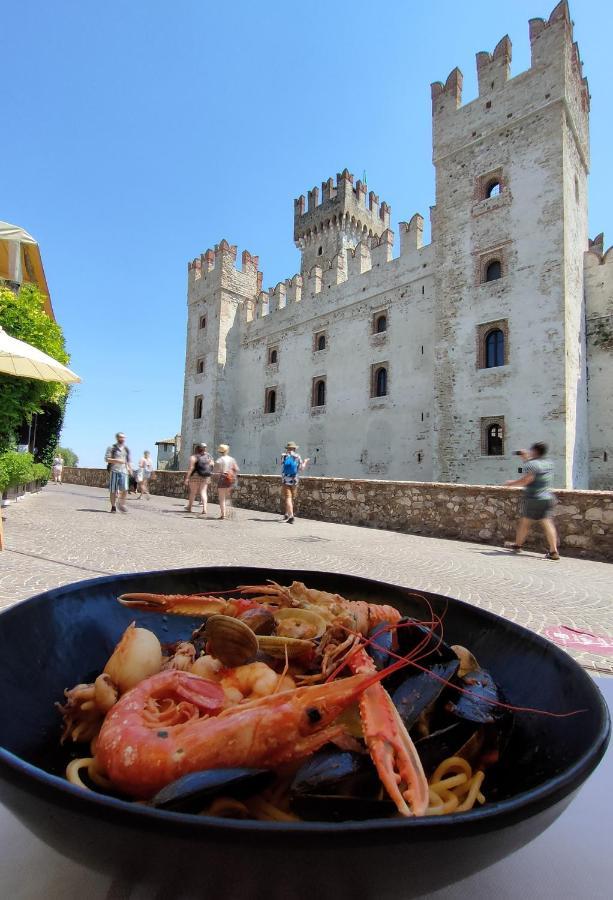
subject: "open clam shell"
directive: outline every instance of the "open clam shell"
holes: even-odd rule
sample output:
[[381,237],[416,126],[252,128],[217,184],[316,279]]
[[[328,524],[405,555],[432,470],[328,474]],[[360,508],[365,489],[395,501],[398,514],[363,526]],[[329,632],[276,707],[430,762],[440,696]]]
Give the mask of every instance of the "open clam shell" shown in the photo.
[[311,640],[321,637],[327,626],[325,620],[316,612],[310,609],[294,608],[283,608],[275,611],[274,616],[276,624],[276,634],[279,636],[307,640]]
[[233,668],[246,664],[255,660],[258,650],[258,639],[252,630],[246,624],[235,618],[216,614],[208,618],[204,632],[209,652],[226,666]]
[[315,645],[312,641],[275,635],[269,636],[258,636],[257,639],[259,650],[271,657],[278,659],[291,659],[310,654],[314,650]]

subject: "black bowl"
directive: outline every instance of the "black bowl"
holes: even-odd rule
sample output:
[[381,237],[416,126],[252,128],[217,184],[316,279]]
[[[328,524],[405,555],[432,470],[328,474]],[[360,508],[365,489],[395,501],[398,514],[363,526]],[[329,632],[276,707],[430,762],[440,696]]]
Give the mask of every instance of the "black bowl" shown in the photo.
[[[101,578],[66,586],[29,599],[0,614],[0,799],[37,835],[61,853],[95,869],[154,883],[171,896],[292,898],[316,894],[319,900],[330,897],[394,898],[419,896],[484,868],[529,842],[557,818],[600,760],[608,744],[610,726],[607,708],[596,686],[576,662],[552,644],[513,623],[459,601],[357,577],[320,572],[227,567],[188,569]],[[582,710],[579,715],[565,719],[519,712],[504,768],[506,774],[501,799],[463,814],[434,818],[376,820],[338,824],[304,822],[295,824],[233,821],[159,811],[80,790],[53,773],[60,728],[53,702],[62,699],[62,690],[99,672],[126,626],[134,619],[167,641],[186,636],[198,620],[139,613],[122,607],[115,599],[122,592],[190,593],[264,582],[268,577],[286,584],[293,579],[355,599],[392,604],[409,615],[425,615],[425,597],[445,619],[445,640],[468,646],[499,683],[510,704],[555,712]]]

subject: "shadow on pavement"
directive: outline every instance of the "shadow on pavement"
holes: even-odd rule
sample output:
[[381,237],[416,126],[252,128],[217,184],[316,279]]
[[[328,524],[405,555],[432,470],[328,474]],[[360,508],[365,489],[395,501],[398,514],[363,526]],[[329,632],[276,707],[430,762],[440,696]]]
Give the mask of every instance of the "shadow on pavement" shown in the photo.
[[278,523],[285,524],[285,521],[283,519],[273,518],[265,518],[267,519],[261,518],[252,517],[247,519],[247,521],[261,522],[266,523]]

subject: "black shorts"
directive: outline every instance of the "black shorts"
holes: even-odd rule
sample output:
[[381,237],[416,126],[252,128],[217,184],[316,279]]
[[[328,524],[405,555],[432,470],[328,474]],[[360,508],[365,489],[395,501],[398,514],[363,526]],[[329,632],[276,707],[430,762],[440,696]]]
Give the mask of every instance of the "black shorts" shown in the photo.
[[556,501],[552,498],[543,499],[537,498],[531,498],[523,497],[521,503],[521,509],[520,513],[522,517],[536,521],[551,517]]

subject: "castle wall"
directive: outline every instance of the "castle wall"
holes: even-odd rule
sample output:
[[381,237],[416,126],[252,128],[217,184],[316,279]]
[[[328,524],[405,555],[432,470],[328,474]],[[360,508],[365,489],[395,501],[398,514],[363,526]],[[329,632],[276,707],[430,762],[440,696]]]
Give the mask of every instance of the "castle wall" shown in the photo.
[[[612,376],[613,315],[609,256],[587,250],[587,202],[589,94],[572,31],[568,5],[562,0],[546,20],[530,20],[531,69],[510,79],[511,43],[506,35],[492,52],[477,53],[479,97],[462,106],[462,73],[455,68],[444,83],[432,84],[433,160],[436,171],[436,204],[432,209],[432,245],[422,247],[423,219],[418,215],[400,226],[400,255],[394,259],[389,206],[346,170],[294,201],[294,239],[301,252],[301,272],[264,292],[257,258],[244,251],[241,269],[236,268],[236,249],[224,241],[189,265],[188,318],[181,461],[184,466],[195,442],[228,443],[244,472],[277,473],[285,442],[295,440],[313,475],[497,484],[517,474],[513,451],[542,439],[550,445],[559,487],[613,487]],[[487,334],[495,329],[504,333],[504,362],[487,368],[484,350]],[[496,425],[503,435],[503,454],[490,454],[486,434]],[[387,369],[387,393],[373,397],[373,379],[378,366]],[[314,404],[315,381],[325,381],[326,403]],[[374,334],[375,313],[387,315],[386,331]],[[488,281],[485,276],[490,263],[499,263],[501,277]],[[318,335],[325,337],[325,349],[316,349]],[[201,416],[194,416],[198,398],[202,400]]]
[[585,283],[587,307],[588,362],[590,474],[590,488],[605,490],[613,488],[613,265],[613,248],[604,254],[592,250],[585,254]]
[[[185,466],[196,442],[205,442],[212,453],[219,443],[228,441],[228,433],[235,418],[236,392],[237,383],[235,372],[239,362],[238,319],[252,314],[261,281],[257,268],[258,260],[247,252],[243,252],[242,271],[236,268],[236,249],[223,240],[213,251],[209,250],[191,264],[188,270],[188,323],[182,430],[183,443],[180,458],[181,465]],[[203,400],[200,418],[195,416],[195,401],[199,396]]]
[[[402,256],[390,260],[391,246],[385,243],[372,251],[372,268],[359,274],[357,267],[371,264],[371,253],[362,246],[350,257],[346,271],[328,270],[322,278],[320,291],[312,279],[303,286],[302,299],[243,325],[237,374],[240,399],[232,441],[233,453],[246,472],[278,472],[281,452],[289,439],[299,443],[301,455],[312,459],[308,471],[315,475],[339,474],[424,480],[432,479],[432,457],[429,437],[431,404],[432,354],[432,247],[408,247],[405,239]],[[372,367],[384,363],[388,373],[388,395],[380,398],[372,397]],[[313,408],[313,381],[320,376],[326,380],[326,406]],[[374,313],[386,313],[387,329],[383,334],[373,334]],[[276,412],[265,412],[266,389],[276,390]],[[315,335],[325,333],[326,349],[315,350]],[[277,348],[278,364],[268,365],[269,350]]]
[[[576,424],[585,428],[585,355],[577,344],[583,308],[581,271],[576,262],[587,244],[585,208],[570,211],[566,178],[571,165],[585,181],[585,170],[576,162],[566,120],[575,97],[575,82],[570,89],[566,83],[565,52],[571,48],[567,21],[555,19],[538,30],[531,22],[532,69],[507,81],[511,54],[510,40],[504,37],[492,54],[478,53],[479,98],[461,107],[461,73],[455,69],[444,84],[432,85],[436,208],[433,225],[436,266],[436,335],[434,444],[435,476],[440,481],[501,482],[514,470],[512,451],[540,439],[549,443],[559,486],[587,483],[585,440],[576,443]],[[480,368],[478,345],[479,325],[501,321],[506,324],[508,353],[503,366]],[[503,423],[504,454],[488,456],[484,436],[489,423]],[[483,281],[489,260],[499,260],[503,277],[493,281]],[[487,197],[485,190],[489,179],[500,182],[500,195]],[[580,242],[565,259],[565,243]],[[583,119],[573,133],[574,139],[584,126]],[[574,344],[567,358],[567,344]]]
[[[500,546],[504,541],[513,539],[520,497],[520,490],[500,487],[335,478],[307,477],[302,479],[297,500],[297,515],[306,518],[446,538],[450,538]],[[573,556],[613,562],[613,492],[558,490],[555,522],[560,538],[562,556]],[[239,486],[233,493],[233,505],[244,508],[279,513],[282,508],[280,480],[279,476],[247,475],[239,479]],[[184,472],[159,471],[149,486],[153,494],[184,497]],[[63,468],[63,482],[102,488],[108,485],[108,473],[103,469]],[[544,539],[540,530],[533,529],[526,543],[528,549],[544,551]],[[216,486],[213,482],[209,495],[212,503],[217,501]]]

